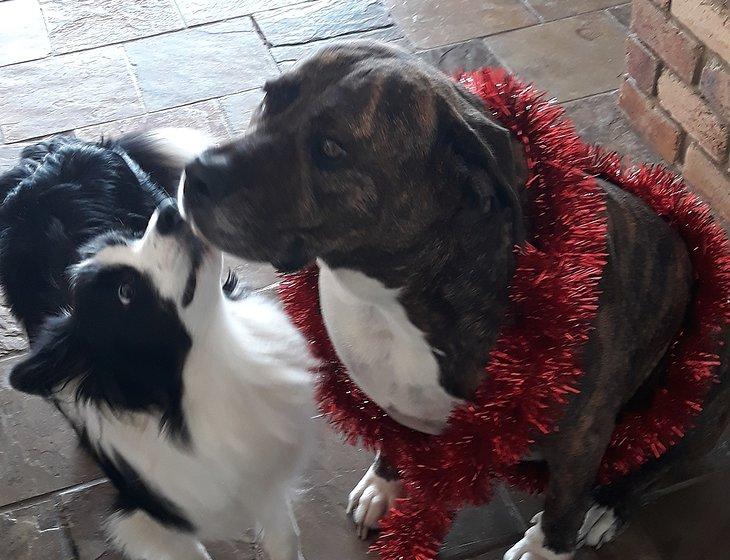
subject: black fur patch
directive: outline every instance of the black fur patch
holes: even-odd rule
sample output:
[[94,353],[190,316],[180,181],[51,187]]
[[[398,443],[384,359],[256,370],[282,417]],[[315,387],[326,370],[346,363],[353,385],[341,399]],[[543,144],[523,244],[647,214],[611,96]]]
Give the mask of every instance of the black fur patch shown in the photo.
[[59,137],[24,148],[19,164],[0,176],[0,238],[0,280],[12,312],[22,322],[32,344],[44,319],[68,306],[70,295],[69,279],[64,275],[67,267],[80,261],[79,248],[96,236],[113,229],[143,231],[155,208],[167,195],[151,181],[147,173],[130,159],[119,143],[111,142],[96,144],[68,137]]
[[114,508],[123,513],[132,513],[137,510],[142,510],[162,524],[186,532],[195,532],[195,527],[184,515],[176,505],[150,488],[138,471],[133,467],[116,452],[109,456],[91,444],[86,431],[77,429],[78,434],[82,447],[94,457],[102,470],[116,488],[118,493]]

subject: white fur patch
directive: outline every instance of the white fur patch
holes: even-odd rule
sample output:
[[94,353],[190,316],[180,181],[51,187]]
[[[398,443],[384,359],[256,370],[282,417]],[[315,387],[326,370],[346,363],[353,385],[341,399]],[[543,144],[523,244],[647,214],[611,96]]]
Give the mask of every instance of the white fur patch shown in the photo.
[[211,560],[204,547],[193,537],[168,528],[160,524],[144,512],[139,511],[129,515],[115,514],[107,521],[107,530],[115,546],[120,550],[131,560]]
[[593,505],[587,513],[583,524],[579,532],[578,539],[578,546],[588,546],[599,548],[604,544],[613,540],[618,533],[621,526],[621,521],[617,518],[613,509],[598,505]]
[[523,538],[505,553],[504,560],[570,560],[574,557],[574,553],[556,553],[548,549],[544,546],[545,536],[541,526],[541,514],[537,514],[532,521],[536,524],[527,530]]
[[422,332],[412,324],[398,298],[398,290],[387,288],[378,281],[356,271],[347,269],[331,269],[321,260],[319,286],[323,317],[330,337],[339,357],[347,367],[352,378],[365,393],[395,420],[404,425],[423,432],[434,434],[442,432],[453,409],[464,401],[447,393],[440,383],[439,366]]
[[160,153],[166,154],[168,166],[181,169],[204,151],[215,145],[215,140],[207,134],[197,129],[181,127],[162,127],[149,131],[146,135],[149,142],[155,145]]
[[362,539],[366,539],[370,530],[378,527],[379,520],[390,510],[396,499],[403,496],[403,484],[397,480],[389,481],[377,475],[373,464],[349,495],[348,504],[346,514],[352,513],[357,529],[358,536]]

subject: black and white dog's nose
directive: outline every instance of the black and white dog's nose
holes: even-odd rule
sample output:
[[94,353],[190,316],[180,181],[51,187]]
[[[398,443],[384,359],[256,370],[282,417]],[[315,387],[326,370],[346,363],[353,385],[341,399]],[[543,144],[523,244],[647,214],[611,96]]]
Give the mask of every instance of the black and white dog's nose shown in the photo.
[[156,224],[156,228],[159,233],[163,235],[171,234],[180,229],[184,222],[182,217],[174,200],[169,198],[160,203],[158,207],[158,216]]

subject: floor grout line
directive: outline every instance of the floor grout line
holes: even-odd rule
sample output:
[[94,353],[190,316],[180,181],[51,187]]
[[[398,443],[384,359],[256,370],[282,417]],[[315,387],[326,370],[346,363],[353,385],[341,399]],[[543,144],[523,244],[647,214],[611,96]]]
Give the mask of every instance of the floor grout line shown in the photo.
[[0,514],[21,508],[30,507],[43,502],[54,496],[60,496],[61,494],[73,491],[80,491],[92,488],[108,481],[105,477],[100,477],[89,481],[75,484],[64,487],[26,498],[0,506]]

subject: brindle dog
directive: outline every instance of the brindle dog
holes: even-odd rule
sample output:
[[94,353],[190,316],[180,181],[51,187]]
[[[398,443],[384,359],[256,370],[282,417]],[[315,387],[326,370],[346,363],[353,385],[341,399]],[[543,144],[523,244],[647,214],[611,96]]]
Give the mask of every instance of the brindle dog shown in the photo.
[[[217,246],[244,258],[270,262],[284,271],[294,271],[318,259],[323,310],[330,337],[356,382],[400,423],[431,433],[441,431],[452,408],[472,396],[482,377],[487,357],[504,321],[508,288],[515,266],[513,247],[530,239],[530,224],[524,213],[526,166],[521,148],[483,109],[482,102],[448,78],[405,52],[382,44],[356,42],[329,47],[265,86],[266,97],[245,136],[205,153],[187,168],[183,203],[200,231]],[[609,260],[601,283],[600,309],[584,357],[585,374],[579,395],[573,398],[559,430],[538,443],[537,451],[551,472],[544,512],[506,559],[568,559],[580,544],[598,544],[613,536],[628,510],[657,476],[689,455],[689,447],[713,441],[727,420],[728,394],[725,371],[697,430],[670,454],[607,490],[594,487],[598,466],[618,416],[629,407],[640,406],[663,373],[663,356],[681,325],[692,294],[693,275],[684,244],[672,230],[637,198],[601,181],[607,203]],[[379,459],[351,495],[350,507],[366,535],[401,489],[391,468]]]

